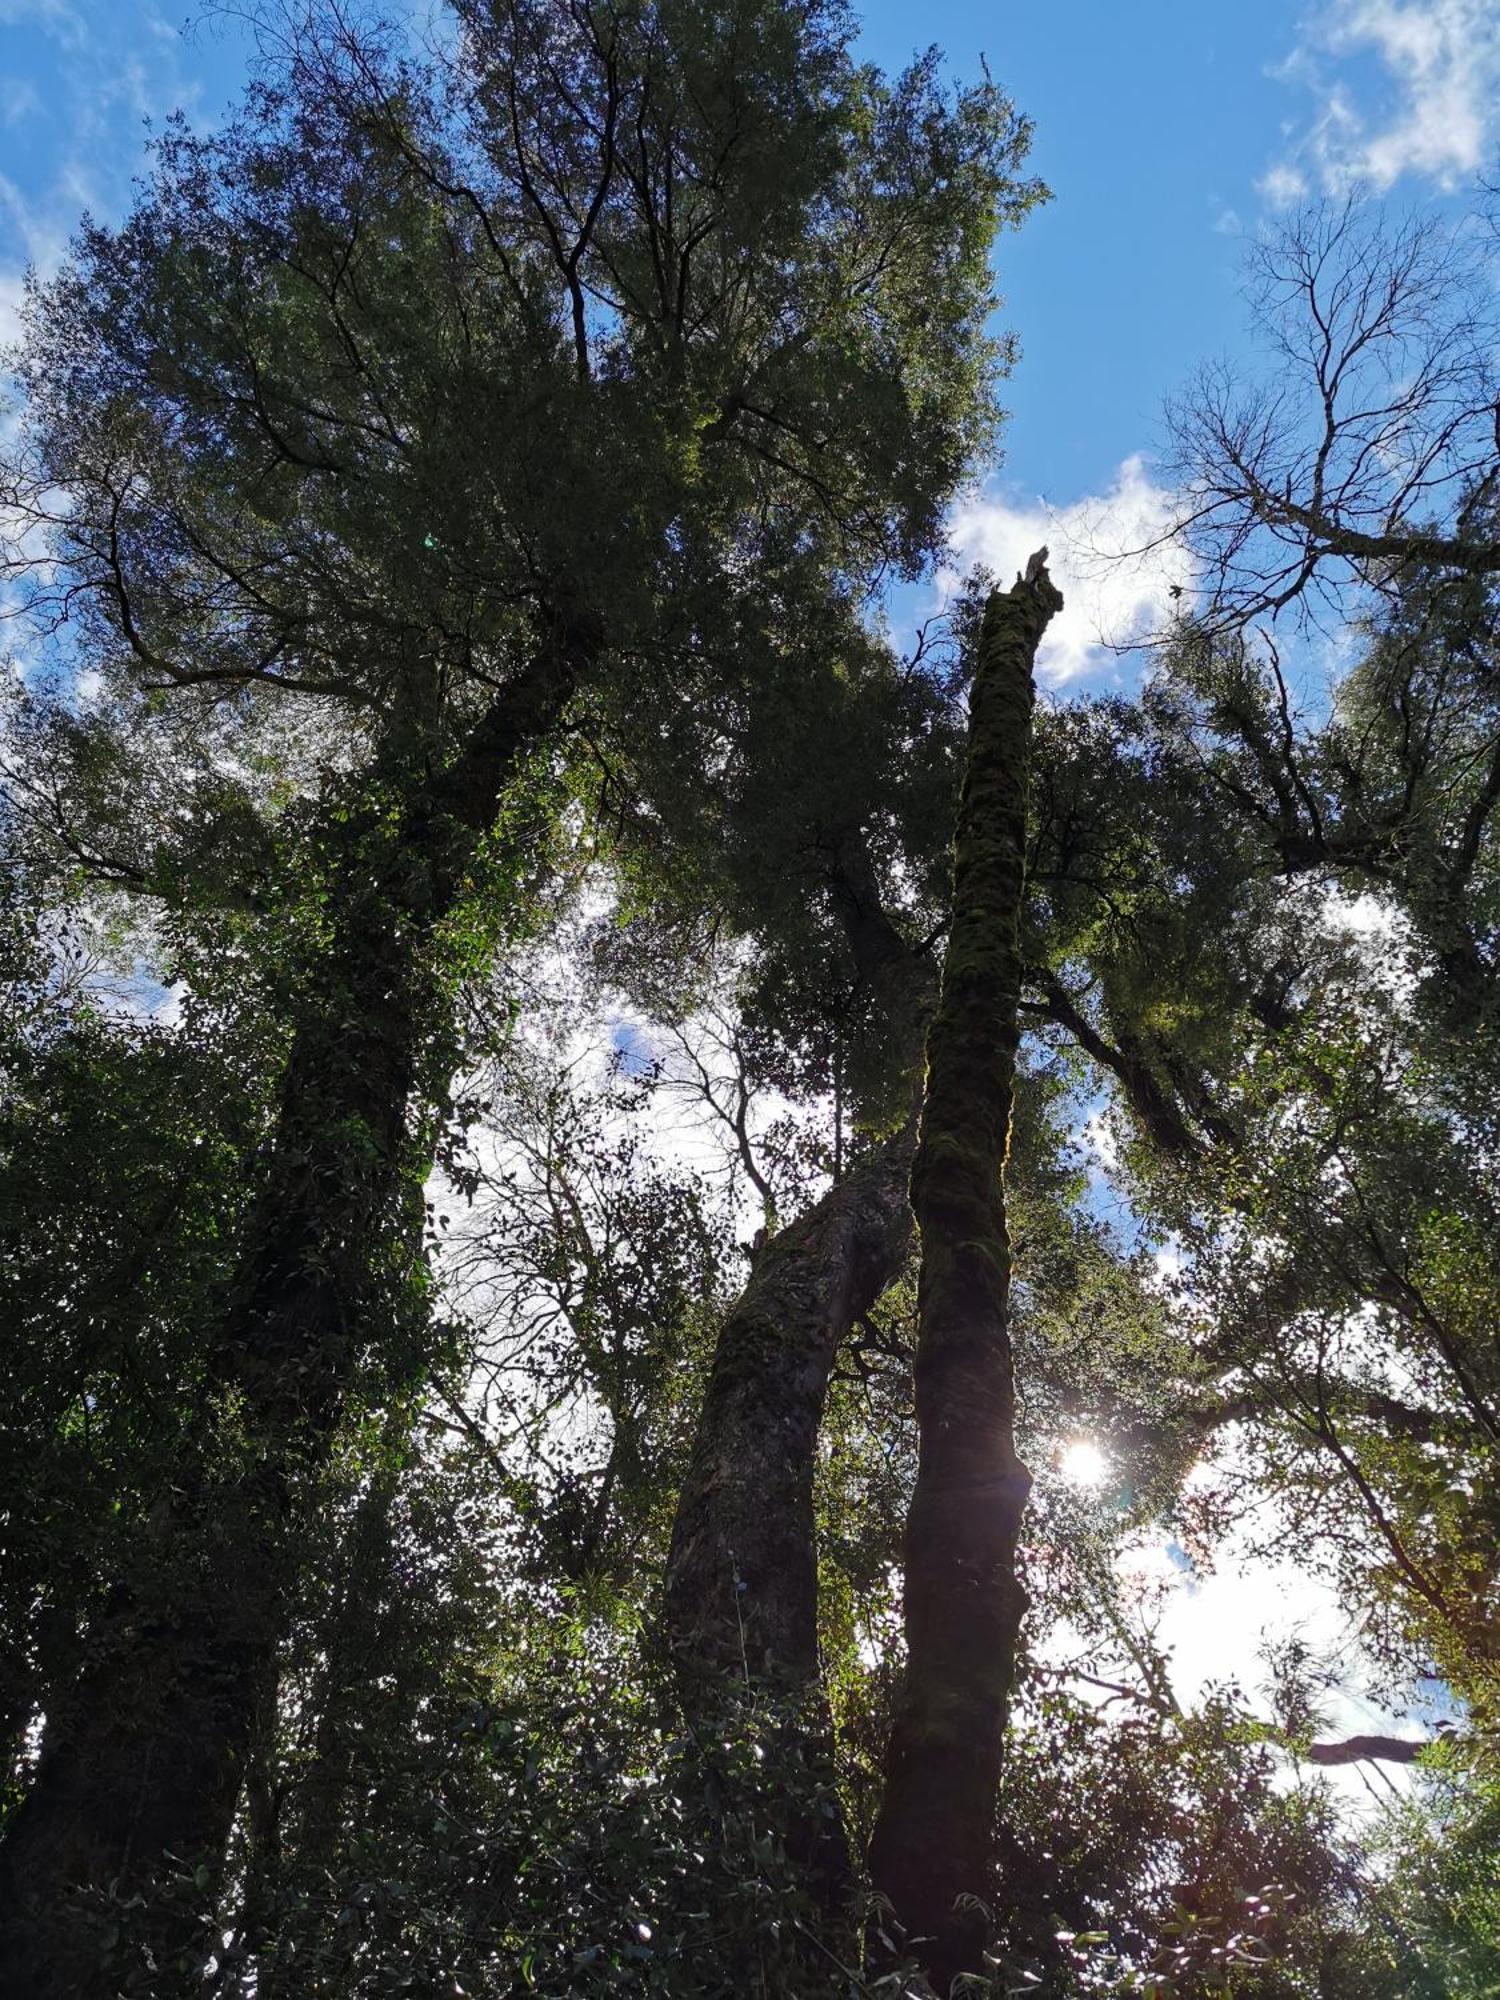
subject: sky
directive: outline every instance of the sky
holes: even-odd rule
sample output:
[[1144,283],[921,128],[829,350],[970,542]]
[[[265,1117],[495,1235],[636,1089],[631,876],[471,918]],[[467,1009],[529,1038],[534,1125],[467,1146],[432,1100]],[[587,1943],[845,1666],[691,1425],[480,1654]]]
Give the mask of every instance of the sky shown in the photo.
[[[1086,543],[1118,548],[1149,540],[1168,515],[1156,470],[1163,399],[1184,388],[1199,362],[1245,347],[1240,275],[1246,238],[1296,199],[1362,184],[1398,207],[1455,201],[1500,152],[1500,4],[1495,0],[1202,0],[1052,0],[1047,7],[997,0],[865,0],[860,45],[873,61],[894,70],[930,41],[944,50],[954,77],[975,79],[983,64],[1036,126],[1032,163],[1054,198],[999,248],[1004,323],[1021,339],[1003,460],[956,512],[952,531],[960,565],[982,560],[1004,574],[1046,540],[1069,603],[1045,642],[1044,681],[1098,684],[1127,670],[1097,641],[1125,639],[1154,622],[1172,563],[1098,571],[1076,553]],[[220,119],[244,82],[252,41],[229,7],[184,9],[178,0],[0,0],[0,339],[12,334],[26,266],[53,267],[84,207],[109,220],[126,205],[151,126],[178,109],[201,126]],[[896,607],[898,626],[928,607],[913,599]]]
[[[1048,637],[1043,679],[1067,689],[1104,685],[1127,669],[1098,643],[1153,623],[1171,567],[1088,576],[1072,551],[1087,538],[1121,547],[1146,539],[1168,516],[1157,468],[1162,404],[1206,358],[1245,349],[1241,264],[1247,239],[1298,199],[1361,186],[1398,207],[1459,202],[1477,174],[1500,161],[1500,0],[1059,0],[1023,6],[1008,0],[866,0],[861,46],[888,69],[931,41],[944,49],[955,77],[975,78],[982,62],[1036,125],[1032,163],[1054,198],[998,250],[1005,324],[1020,336],[1004,459],[956,509],[951,532],[960,564],[982,559],[1003,576],[1046,540],[1070,602]],[[108,221],[124,212],[151,126],[178,109],[200,126],[218,122],[242,85],[252,48],[243,26],[227,15],[188,14],[172,0],[0,0],[0,339],[13,336],[26,266],[53,269],[83,208]],[[1231,1564],[1212,1578],[1183,1580],[1169,1617],[1184,1695],[1212,1680],[1226,1658],[1249,1660],[1265,1623],[1304,1621],[1333,1640],[1342,1628],[1333,1602],[1287,1572]],[[1349,1728],[1370,1727],[1371,1711],[1352,1701],[1337,1719]]]

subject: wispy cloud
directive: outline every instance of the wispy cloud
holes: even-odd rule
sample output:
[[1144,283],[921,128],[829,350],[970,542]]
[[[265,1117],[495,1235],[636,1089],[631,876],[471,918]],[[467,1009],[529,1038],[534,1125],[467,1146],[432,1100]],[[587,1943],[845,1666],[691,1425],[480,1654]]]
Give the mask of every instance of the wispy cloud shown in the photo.
[[5,29],[5,70],[0,76],[0,342],[15,339],[26,268],[48,275],[56,268],[85,208],[106,220],[122,211],[144,162],[145,127],[177,109],[198,110],[202,73],[224,69],[221,47],[190,43],[149,6],[115,10],[70,4],[70,0],[0,0],[0,28]]
[[0,122],[13,127],[43,109],[41,95],[33,83],[23,78],[5,77],[0,79]]
[[79,203],[69,202],[60,185],[55,185],[40,197],[29,197],[7,176],[0,173],[0,342],[14,341],[20,332],[26,270],[31,267],[45,273],[55,269],[65,250],[69,231],[76,219]]
[[87,40],[87,32],[82,14],[66,0],[0,0],[0,26],[36,28],[70,50],[78,48]]
[[1165,624],[1171,605],[1171,590],[1190,581],[1185,553],[1162,542],[1173,515],[1172,495],[1152,481],[1144,458],[1137,453],[1124,461],[1107,491],[1060,506],[983,495],[958,508],[951,525],[951,537],[962,567],[983,563],[1006,584],[1038,546],[1049,546],[1051,572],[1065,595],[1065,608],[1048,629],[1038,659],[1039,679],[1054,687],[1111,670],[1116,650],[1136,643]]
[[1257,191],[1271,208],[1278,210],[1289,208],[1305,198],[1310,190],[1305,174],[1285,160],[1272,166],[1256,183]]
[[1259,184],[1271,206],[1283,206],[1315,187],[1337,195],[1359,184],[1382,192],[1409,175],[1452,189],[1487,164],[1500,144],[1500,10],[1492,0],[1328,0],[1304,22],[1299,44],[1278,72],[1284,80],[1310,93],[1314,112]]

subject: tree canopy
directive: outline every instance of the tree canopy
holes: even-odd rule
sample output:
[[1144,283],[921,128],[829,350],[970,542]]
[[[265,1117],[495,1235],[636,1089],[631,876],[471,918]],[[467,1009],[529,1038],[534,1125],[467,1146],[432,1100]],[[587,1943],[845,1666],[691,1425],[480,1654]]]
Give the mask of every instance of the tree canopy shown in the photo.
[[[4,471],[6,603],[26,633],[0,721],[0,1219],[5,1391],[0,1411],[0,1986],[24,1998],[732,1995],[1482,1996],[1500,1975],[1500,1617],[1500,1192],[1500,781],[1490,249],[1478,231],[1390,225],[1358,202],[1304,214],[1256,250],[1265,380],[1208,372],[1171,414],[1188,588],[1131,691],[1069,700],[1036,686],[1037,648],[1063,601],[1040,549],[1016,579],[950,575],[948,509],[997,460],[1012,339],[997,330],[996,243],[1040,202],[1025,119],[991,78],[956,87],[935,52],[890,78],[856,58],[853,20],[829,0],[455,0],[434,48],[326,9],[287,22],[234,121],[211,137],[174,125],[119,227],[83,222],[60,274],[30,287]],[[1164,1578],[1275,1557],[1319,1584],[1354,1635],[1337,1661],[1297,1638],[1186,1690],[1163,1628]],[[1385,1703],[1387,1731],[1341,1735],[1330,1717],[1351,1676]],[[1351,1815],[1329,1773],[1399,1771],[1392,1799]],[[942,577],[938,614],[905,640],[890,592]]]

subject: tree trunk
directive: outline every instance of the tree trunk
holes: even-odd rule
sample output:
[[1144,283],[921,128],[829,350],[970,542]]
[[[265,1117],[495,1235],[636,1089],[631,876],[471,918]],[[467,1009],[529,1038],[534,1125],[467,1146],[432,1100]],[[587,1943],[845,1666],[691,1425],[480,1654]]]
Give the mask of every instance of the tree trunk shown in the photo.
[[316,1725],[307,1766],[290,1786],[259,1858],[251,1826],[251,1861],[264,1860],[247,1896],[239,1946],[243,1959],[253,1962],[255,2000],[295,2000],[303,1980],[298,1967],[324,1943],[335,1914],[335,1898],[323,1892],[344,1850],[345,1828],[358,1775],[360,1698],[372,1662],[382,1658],[381,1601],[389,1586],[391,1527],[397,1477],[394,1461],[383,1463],[357,1505],[339,1556],[341,1574],[318,1638],[323,1667],[309,1701]]
[[906,1186],[912,1141],[904,1132],[870,1155],[848,1178],[762,1248],[747,1288],[724,1322],[674,1523],[667,1579],[668,1621],[675,1662],[691,1707],[700,1707],[726,1679],[800,1699],[818,1680],[813,1473],[828,1382],[839,1342],[900,1271],[911,1231]]
[[[911,1239],[906,1184],[915,1138],[914,1115],[810,1209],[763,1245],[744,1293],[723,1323],[674,1523],[667,1575],[667,1615],[675,1665],[690,1708],[701,1705],[723,1678],[760,1683],[784,1693],[815,1688],[818,1679],[813,1491],[816,1450],[830,1373],[842,1338],[898,1276]],[[827,882],[860,979],[874,996],[890,1036],[898,1102],[914,1103],[917,1064],[934,985],[930,959],[907,943],[885,913],[865,843],[856,833],[840,842]]]
[[1008,1321],[1010,1253],[1002,1184],[1019,1039],[1020,945],[1034,658],[1042,633],[1062,601],[1046,573],[1044,550],[1011,590],[988,601],[971,704],[968,760],[955,837],[953,907],[939,1003],[927,1038],[928,1075],[911,1195],[921,1241],[916,1376],[920,1466],[906,1531],[904,1609],[908,1656],[905,1686],[888,1751],[884,1794],[869,1854],[872,1875],[940,1993],[958,1972],[978,1969],[985,1925],[959,1897],[990,1897],[1000,1759],[1024,1599],[1014,1557],[1030,1479],[1015,1450],[1013,1373]]
[[215,1938],[215,1897],[253,1729],[275,1700],[277,1650],[296,1580],[295,1503],[324,1461],[360,1359],[378,1353],[397,1369],[419,1364],[422,1188],[430,1163],[429,1108],[447,1086],[444,1014],[435,933],[464,892],[477,847],[519,762],[558,719],[576,683],[582,640],[568,633],[547,649],[473,730],[463,754],[441,775],[408,780],[406,809],[392,829],[387,799],[334,825],[330,894],[335,940],[309,975],[268,1164],[208,1367],[230,1415],[198,1440],[152,1522],[137,1572],[118,1587],[73,1689],[50,1717],[35,1777],[0,1846],[0,1990],[11,2000],[100,2000],[124,1990],[162,1996],[197,1990]]
[[[0,1849],[0,1962],[7,1994],[114,1992],[122,1954],[159,1973],[163,1993],[188,1986],[202,1951],[252,1728],[274,1700],[276,1651],[295,1574],[287,1539],[295,1493],[322,1462],[336,1422],[341,1393],[366,1338],[391,1317],[377,1296],[381,1280],[410,1285],[420,1249],[420,1181],[406,1158],[415,1037],[406,976],[387,931],[361,944],[347,1029],[328,1016],[304,1025],[291,1050],[272,1160],[212,1364],[219,1387],[237,1403],[224,1436],[211,1423],[150,1522],[140,1560],[88,1643],[85,1670],[48,1726],[37,1773]],[[373,1019],[355,1011],[377,991],[383,996]],[[119,1906],[144,1897],[129,1917]]]
[[779,1840],[795,1878],[852,1945],[854,1869],[843,1819],[835,1804],[832,1724],[819,1675],[814,1485],[817,1445],[833,1360],[851,1325],[878,1299],[902,1267],[911,1235],[907,1185],[912,1139],[904,1132],[886,1143],[816,1205],[761,1248],[750,1284],[724,1322],[674,1523],[667,1575],[667,1630],[685,1712],[707,1743],[754,1728],[761,1757],[752,1798],[731,1780],[709,1782],[710,1803],[751,1817]]
[[[745,1292],[723,1323],[675,1518],[667,1574],[667,1627],[684,1709],[709,1734],[724,1727],[737,1703],[779,1719],[760,1806],[773,1821],[794,1867],[832,1917],[848,1910],[853,1871],[841,1817],[832,1807],[832,1731],[819,1674],[814,1489],[817,1447],[831,1371],[842,1340],[900,1273],[912,1234],[907,1184],[915,1135],[914,1114],[808,1211],[762,1246]],[[916,1067],[933,983],[930,959],[909,947],[885,914],[864,843],[853,836],[838,849],[829,884],[858,971],[884,1015],[905,1099],[914,1100]]]

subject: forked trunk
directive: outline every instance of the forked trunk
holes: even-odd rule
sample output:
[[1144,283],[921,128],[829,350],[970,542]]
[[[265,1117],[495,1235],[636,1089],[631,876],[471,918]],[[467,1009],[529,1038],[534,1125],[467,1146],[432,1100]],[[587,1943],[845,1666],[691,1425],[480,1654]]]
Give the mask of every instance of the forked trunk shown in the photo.
[[1014,1443],[1014,1382],[1008,1320],[1010,1256],[1003,1188],[1019,1036],[1020,942],[1035,652],[1061,598],[1047,575],[1043,550],[1009,592],[993,594],[987,606],[971,703],[967,765],[955,836],[952,914],[939,1003],[927,1036],[928,1071],[911,1195],[921,1243],[916,1374],[920,1464],[905,1537],[906,1681],[888,1751],[884,1794],[870,1850],[871,1875],[940,1993],[958,1972],[978,1969],[985,1925],[967,1900],[991,1897],[1000,1760],[1024,1600],[1014,1561],[1030,1481]]
[[[912,1228],[907,1188],[915,1134],[915,1114],[813,1206],[761,1247],[747,1288],[723,1323],[673,1527],[667,1579],[667,1627],[684,1708],[705,1735],[738,1713],[776,1721],[771,1747],[778,1767],[767,1773],[761,1806],[795,1868],[832,1917],[850,1912],[854,1874],[842,1821],[832,1798],[832,1731],[820,1678],[814,1494],[817,1448],[830,1376],[844,1337],[898,1277],[908,1253]],[[875,1000],[894,1050],[896,1101],[914,1100],[918,1054],[933,987],[930,958],[908,945],[885,914],[867,851],[856,835],[842,844],[829,884],[858,974]]]
[[900,1268],[911,1233],[907,1191],[911,1141],[903,1134],[887,1142],[812,1208],[762,1246],[750,1281],[722,1327],[688,1470],[675,1517],[668,1570],[667,1609],[674,1660],[691,1706],[700,1707],[725,1682],[765,1688],[795,1701],[818,1683],[818,1657],[813,1472],[828,1381],[839,1344],[855,1320],[872,1306]]

